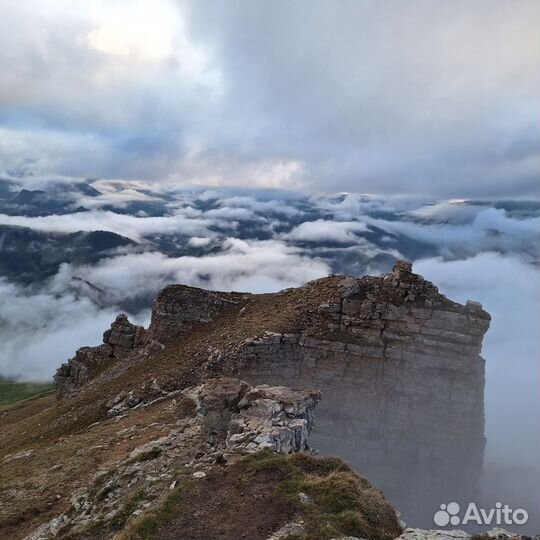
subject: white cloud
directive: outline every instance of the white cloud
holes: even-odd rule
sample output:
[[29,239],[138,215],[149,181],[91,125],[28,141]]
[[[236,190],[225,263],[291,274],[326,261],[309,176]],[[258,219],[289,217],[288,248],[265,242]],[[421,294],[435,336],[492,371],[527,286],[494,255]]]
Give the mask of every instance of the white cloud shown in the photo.
[[[298,216],[302,212],[290,204],[290,200],[282,196],[281,200],[277,198],[276,199],[264,200],[250,196],[224,196],[224,193],[215,192],[220,199],[220,204],[225,207],[234,208],[246,208],[262,215],[270,213],[283,215],[289,217]],[[294,194],[290,194],[288,198],[295,199]],[[267,196],[272,197],[272,191]]]
[[70,357],[83,345],[98,345],[101,341],[101,335],[114,319],[116,309],[100,309],[87,298],[79,298],[63,289],[61,296],[47,291],[37,294],[33,294],[0,278],[0,331],[2,335],[0,342],[0,375],[11,377],[21,377],[27,380],[46,380],[51,378],[57,368]]
[[366,223],[380,228],[389,233],[402,234],[409,237],[432,245],[442,254],[449,257],[457,257],[472,256],[480,251],[497,250],[527,254],[534,259],[540,252],[540,245],[538,232],[540,228],[540,218],[531,218],[520,220],[510,218],[503,209],[487,208],[478,211],[471,223],[447,224],[425,224],[400,220],[392,221],[374,218],[367,216],[363,218]]
[[504,1],[448,2],[427,7],[423,2],[399,3],[346,2],[340,5],[300,1],[289,7],[280,2],[225,5],[203,1],[145,0],[78,0],[23,1],[0,4],[0,105],[4,127],[0,142],[0,169],[30,169],[33,173],[161,179],[178,182],[195,181],[209,185],[231,184],[370,192],[428,194],[438,196],[516,195],[537,193],[538,135],[534,122],[540,107],[537,94],[540,50],[536,36],[540,15],[537,1],[525,0],[516,5]]
[[210,238],[206,237],[193,237],[189,239],[188,244],[193,247],[197,248],[200,247],[204,247],[210,244],[211,240]]
[[97,26],[87,34],[86,38],[89,46],[99,51],[109,54],[123,56],[132,56],[147,60],[162,60],[173,53],[173,44],[174,22],[178,14],[169,3],[161,1],[147,2],[138,0],[128,5],[110,3],[101,10],[96,18]]
[[152,190],[156,187],[146,182],[128,181],[98,180],[91,183],[96,190],[100,191],[100,195],[91,197],[89,196],[82,196],[77,199],[77,204],[89,209],[101,208],[106,205],[112,205],[119,208],[124,208],[129,202],[154,202],[163,200],[156,194],[152,194]]
[[443,222],[448,220],[454,223],[465,223],[472,220],[478,214],[479,210],[477,206],[466,204],[466,201],[448,200],[450,201],[442,201],[410,210],[406,214],[419,219],[433,220],[437,222]]
[[104,260],[93,266],[84,266],[71,269],[72,274],[81,277],[106,290],[119,301],[123,299],[138,295],[144,290],[156,292],[167,283],[180,283],[218,290],[245,290],[253,292],[272,292],[287,287],[301,285],[307,281],[329,274],[329,268],[324,262],[298,254],[297,250],[276,241],[244,241],[229,237],[224,243],[222,251],[216,254],[200,257],[187,256],[172,258],[156,252],[123,255]]
[[204,215],[208,218],[215,218],[227,220],[237,220],[239,221],[261,219],[255,216],[254,212],[250,210],[245,208],[240,208],[228,207],[223,207],[213,209],[206,211]]
[[0,224],[24,226],[43,231],[69,233],[79,231],[103,230],[117,233],[137,241],[142,241],[145,236],[153,234],[169,234],[174,233],[192,236],[215,235],[207,228],[214,222],[206,219],[189,218],[181,215],[158,217],[136,217],[129,215],[118,214],[110,211],[96,210],[72,214],[43,216],[39,217],[11,216],[0,214]]
[[321,242],[354,243],[360,241],[354,233],[366,232],[368,229],[365,223],[352,221],[348,222],[333,221],[318,219],[318,220],[304,222],[292,229],[284,238],[298,241]]

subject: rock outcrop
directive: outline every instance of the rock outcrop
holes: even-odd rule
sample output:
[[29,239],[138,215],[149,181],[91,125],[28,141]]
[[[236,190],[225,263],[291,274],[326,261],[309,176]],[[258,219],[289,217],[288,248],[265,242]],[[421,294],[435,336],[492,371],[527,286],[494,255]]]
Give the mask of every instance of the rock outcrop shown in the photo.
[[[183,362],[191,362],[189,380],[228,376],[241,378],[251,384],[314,388],[322,391],[325,397],[318,410],[318,422],[311,441],[324,453],[342,455],[386,492],[408,520],[428,527],[434,512],[425,502],[474,497],[483,459],[484,445],[484,361],[480,355],[483,336],[489,327],[490,317],[476,301],[461,305],[441,295],[436,286],[413,272],[410,263],[399,261],[389,275],[357,277],[334,276],[310,282],[303,287],[269,295],[213,292],[179,285],[166,287],[156,299],[149,330],[138,329],[122,317],[105,337],[106,343],[98,348],[83,349],[56,374],[57,394],[61,397],[87,383],[115,358],[125,358],[125,362],[141,362],[159,349],[172,363],[183,342],[196,343],[183,350]],[[144,394],[117,409],[121,412],[145,402]],[[155,378],[151,385],[148,401],[161,394]],[[242,421],[247,432],[253,427],[237,410],[236,422]],[[166,385],[182,385],[172,373]],[[221,410],[226,416],[234,412]]]
[[151,339],[157,342],[166,342],[184,335],[190,331],[195,325],[209,323],[226,307],[237,304],[249,296],[245,294],[227,293],[221,293],[183,285],[170,285],[163,289],[159,294],[153,306],[152,318],[148,333]]
[[[238,379],[224,378],[214,380],[174,395],[178,399],[192,400],[196,414],[179,418],[168,429],[168,433],[134,448],[125,459],[106,470],[97,471],[87,486],[78,490],[71,496],[69,509],[41,526],[26,537],[25,540],[47,540],[51,538],[83,538],[88,530],[104,528],[99,538],[113,538],[117,524],[146,512],[152,515],[150,509],[159,505],[162,499],[182,481],[203,479],[224,463],[239,462],[245,455],[267,450],[280,454],[290,454],[308,449],[307,438],[313,426],[313,411],[321,397],[320,391],[264,386],[253,387]],[[135,426],[119,433],[133,438]],[[173,409],[177,402],[171,400]]]
[[132,325],[125,314],[119,314],[109,330],[105,331],[103,335],[103,344],[97,347],[83,347],[77,350],[76,354],[59,368],[54,378],[57,398],[61,398],[76,391],[95,377],[109,365],[112,360],[124,357],[131,351],[138,348],[143,344],[146,332],[142,326]]
[[251,452],[268,449],[281,454],[287,454],[309,449],[307,441],[314,424],[313,410],[321,398],[321,393],[315,390],[295,389],[284,387],[273,387],[266,385],[251,387],[246,383],[237,379],[224,378],[212,380],[205,384],[195,392],[199,406],[198,410],[204,417],[202,426],[205,443],[208,448],[224,447],[228,451],[239,449]]
[[432,283],[413,273],[410,264],[399,262],[391,274],[379,277],[344,278],[338,283],[339,296],[318,306],[324,324],[316,334],[269,334],[247,342],[232,354],[228,353],[212,362],[214,369],[236,374],[253,383],[285,384],[314,387],[322,390],[325,398],[319,410],[318,423],[313,439],[315,446],[323,452],[342,455],[389,494],[405,515],[419,523],[430,523],[433,512],[424,505],[425,500],[443,500],[451,492],[455,499],[474,496],[482,465],[484,448],[484,361],[480,356],[483,335],[489,327],[490,317],[477,302],[469,302],[464,306],[445,298]]
[[105,331],[103,337],[103,342],[110,345],[115,348],[124,349],[127,351],[138,348],[144,341],[145,331],[143,327],[135,325],[129,322],[127,315],[123,314],[119,314],[109,330]]

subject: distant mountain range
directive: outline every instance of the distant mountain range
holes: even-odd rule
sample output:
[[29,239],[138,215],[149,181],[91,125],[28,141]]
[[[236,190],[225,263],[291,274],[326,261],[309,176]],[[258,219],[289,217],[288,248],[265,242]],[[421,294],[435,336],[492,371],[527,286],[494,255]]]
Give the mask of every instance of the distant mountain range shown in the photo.
[[0,273],[11,280],[27,284],[38,282],[54,275],[62,263],[85,264],[94,264],[104,257],[111,256],[118,248],[137,245],[131,240],[111,232],[103,231],[80,232],[67,234],[57,233],[47,233],[24,227],[0,225]]
[[[313,196],[276,190],[217,188],[176,188],[135,182],[87,180],[83,182],[47,181],[32,189],[14,180],[0,180],[0,276],[25,286],[43,283],[55,276],[63,263],[74,269],[88,267],[128,255],[161,254],[171,261],[186,257],[201,259],[227,254],[231,248],[231,242],[247,242],[246,246],[279,246],[288,253],[294,253],[327,264],[329,272],[358,275],[388,271],[399,257],[411,260],[437,256],[451,260],[470,256],[483,251],[528,254],[532,262],[538,258],[538,239],[534,231],[540,215],[540,201],[421,201],[350,194]],[[210,287],[212,277],[201,271],[196,275],[197,283]],[[88,272],[80,279],[101,291],[104,285],[94,282]],[[164,263],[158,286],[175,279],[172,273],[168,279]],[[141,293],[146,300],[156,292]]]

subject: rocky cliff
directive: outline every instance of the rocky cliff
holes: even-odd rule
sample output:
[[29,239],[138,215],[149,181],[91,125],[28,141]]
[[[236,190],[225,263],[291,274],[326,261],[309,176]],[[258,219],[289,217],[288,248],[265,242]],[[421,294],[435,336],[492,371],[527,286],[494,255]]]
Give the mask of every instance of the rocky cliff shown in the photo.
[[[274,294],[259,295],[214,292],[178,285],[166,287],[157,298],[148,330],[130,323],[125,315],[118,315],[98,347],[84,347],[57,370],[56,396],[48,395],[0,411],[0,537],[15,540],[139,540],[145,539],[234,540],[479,540],[462,531],[405,530],[402,517],[412,526],[429,525],[441,502],[473,494],[483,455],[483,401],[484,363],[479,353],[490,318],[478,303],[458,304],[441,295],[435,286],[414,273],[410,265],[400,261],[388,275],[362,278],[332,276]],[[324,454],[342,455],[383,489],[388,497],[338,457],[316,457],[314,446]],[[519,540],[516,536],[498,529],[480,536],[485,540]]]
[[60,368],[56,377],[58,397],[73,396],[82,385],[97,386],[136,370],[141,363],[148,365],[145,380],[105,403],[109,415],[118,415],[201,380],[219,376],[237,376],[253,384],[291,385],[322,390],[324,398],[318,410],[317,425],[311,441],[323,453],[341,455],[382,487],[409,520],[419,523],[431,522],[433,511],[425,502],[474,496],[484,452],[484,362],[480,355],[482,339],[489,326],[490,317],[476,301],[461,305],[440,294],[436,286],[413,272],[409,263],[398,262],[391,274],[359,278],[335,276],[311,282],[301,288],[268,295],[213,292],[179,285],[164,288],[155,302],[149,330],[136,327],[121,315],[104,335],[104,346],[80,349],[72,360]]

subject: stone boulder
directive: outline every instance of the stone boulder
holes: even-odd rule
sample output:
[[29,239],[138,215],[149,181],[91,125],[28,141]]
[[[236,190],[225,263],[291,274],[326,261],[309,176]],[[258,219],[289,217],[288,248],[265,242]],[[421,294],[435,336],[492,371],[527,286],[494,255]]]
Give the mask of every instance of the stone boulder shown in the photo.
[[[429,530],[412,528],[408,528],[395,540],[470,540],[475,537],[487,540],[531,540],[531,538],[510,532],[501,528],[494,528],[484,533],[474,535],[458,529],[448,530]],[[536,535],[532,540],[538,540],[540,536]]]
[[58,368],[54,377],[55,386],[57,399],[61,399],[67,395],[75,392],[97,375],[100,371],[113,357],[113,349],[109,344],[104,344],[97,347],[84,347],[77,350],[74,357],[69,360]]
[[309,449],[307,440],[314,424],[313,410],[321,399],[321,393],[315,390],[278,387],[263,385],[251,387],[243,381],[231,378],[218,378],[210,381],[198,388],[195,393],[198,404],[198,412],[203,415],[203,434],[204,442],[207,446],[217,448],[222,447],[228,451],[243,450],[250,452],[268,449],[278,453],[287,454]]
[[111,325],[110,329],[104,332],[103,337],[103,342],[112,346],[130,350],[137,348],[142,344],[145,333],[145,329],[141,326],[135,325],[129,322],[127,315],[123,314],[119,314]]

